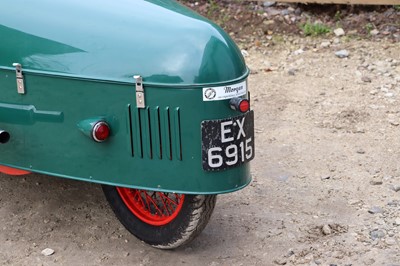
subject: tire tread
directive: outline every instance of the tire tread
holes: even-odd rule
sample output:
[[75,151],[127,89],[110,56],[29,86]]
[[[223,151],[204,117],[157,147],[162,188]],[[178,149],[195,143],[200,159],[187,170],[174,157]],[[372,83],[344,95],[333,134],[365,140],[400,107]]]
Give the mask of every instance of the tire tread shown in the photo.
[[155,247],[161,249],[173,249],[186,244],[190,242],[204,229],[208,222],[211,216],[215,206],[216,202],[216,195],[196,195],[193,201],[193,211],[191,214],[189,223],[187,227],[182,230],[177,238],[170,242],[162,245],[152,245]]

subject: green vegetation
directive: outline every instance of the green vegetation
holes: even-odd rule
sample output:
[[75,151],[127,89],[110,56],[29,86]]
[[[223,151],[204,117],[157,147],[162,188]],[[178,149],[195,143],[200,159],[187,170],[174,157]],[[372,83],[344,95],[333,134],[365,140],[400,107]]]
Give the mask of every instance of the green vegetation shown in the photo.
[[209,5],[210,5],[208,10],[207,13],[208,17],[210,17],[215,14],[219,12],[219,8],[220,8],[218,4],[215,0],[208,0]]
[[396,10],[400,11],[400,5],[395,5],[392,7]]
[[225,25],[230,19],[230,14],[227,12],[221,12],[223,9],[222,5],[221,7],[217,0],[207,0],[208,4],[209,4],[206,17],[213,20],[222,27],[225,27]]
[[335,13],[334,18],[336,22],[338,22],[342,20],[342,14],[340,10],[339,10]]
[[368,34],[370,34],[371,31],[375,28],[373,24],[371,23],[367,23],[365,26],[365,28]]
[[306,36],[315,36],[326,35],[326,34],[331,32],[331,29],[327,26],[323,24],[319,23],[314,23],[308,22],[300,26]]

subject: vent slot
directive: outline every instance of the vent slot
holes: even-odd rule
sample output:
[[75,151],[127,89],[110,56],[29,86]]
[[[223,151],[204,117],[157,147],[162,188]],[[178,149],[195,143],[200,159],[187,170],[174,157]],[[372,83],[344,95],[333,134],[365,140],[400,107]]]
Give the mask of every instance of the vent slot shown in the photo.
[[132,141],[133,149],[135,152],[135,156],[137,156],[141,158],[143,158],[143,154],[142,135],[142,130],[141,121],[139,113],[139,110],[141,109],[133,108],[131,110],[132,127],[131,131],[132,133]]
[[132,139],[133,139],[132,124],[132,119],[131,106],[132,105],[128,104],[127,109],[127,128],[129,139],[128,143],[131,145],[129,145],[130,149],[130,152],[133,158],[134,154],[134,145]]
[[165,143],[164,148],[164,154],[168,159],[172,160],[172,156],[171,139],[170,117],[170,114],[169,107],[167,107],[163,109],[162,116],[163,117],[161,121],[162,137],[162,143]]
[[152,138],[152,145],[155,156],[156,156],[160,159],[162,159],[162,146],[161,133],[160,118],[160,114],[159,107],[157,107],[151,112]]
[[132,155],[141,158],[157,159],[182,160],[181,128],[180,117],[180,108],[160,107],[147,107],[143,109],[133,108],[129,107],[129,118],[131,122],[131,145]]
[[173,112],[173,114],[174,120],[172,129],[173,131],[172,136],[174,136],[174,139],[172,143],[173,144],[173,148],[175,155],[176,156],[178,160],[182,160],[182,153],[181,140],[181,136],[180,131],[181,133],[180,116],[180,110],[179,108],[175,108]]
[[144,152],[144,153],[148,158],[152,159],[153,157],[152,148],[151,131],[150,118],[149,109],[148,107],[144,109],[139,109],[140,116],[140,121],[142,130],[141,131],[142,141],[142,145]]

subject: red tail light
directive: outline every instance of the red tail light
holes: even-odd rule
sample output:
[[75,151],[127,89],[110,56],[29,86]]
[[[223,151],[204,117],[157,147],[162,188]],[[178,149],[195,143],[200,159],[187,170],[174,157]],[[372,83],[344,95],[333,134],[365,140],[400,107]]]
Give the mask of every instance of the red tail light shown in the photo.
[[105,122],[103,121],[99,121],[101,122],[97,122],[93,127],[92,134],[92,138],[97,142],[102,142],[106,140],[109,137],[110,133],[110,129],[109,125]]
[[245,99],[241,101],[239,105],[239,110],[243,113],[247,112],[250,108],[250,104],[248,100],[246,99]]
[[240,98],[232,98],[230,101],[230,107],[234,110],[244,113],[250,110],[250,104],[249,100]]

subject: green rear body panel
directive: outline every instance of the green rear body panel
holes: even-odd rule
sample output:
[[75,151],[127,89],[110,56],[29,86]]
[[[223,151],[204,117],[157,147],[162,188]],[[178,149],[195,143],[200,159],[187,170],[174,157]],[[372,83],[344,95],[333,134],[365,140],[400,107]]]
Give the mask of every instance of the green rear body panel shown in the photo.
[[[202,92],[202,87],[228,85],[245,80],[249,74],[239,50],[229,37],[217,26],[178,4],[171,1],[110,1],[101,0],[92,5],[82,1],[66,1],[62,3],[43,0],[28,2],[7,0],[2,2],[0,13],[0,130],[6,130],[12,136],[8,143],[0,145],[0,164],[40,173],[81,180],[121,186],[171,192],[209,194],[232,192],[245,186],[251,181],[249,163],[226,170],[206,172],[202,169],[201,138],[201,121],[206,120],[227,118],[241,114],[230,109],[228,100],[204,102]],[[96,142],[80,131],[79,122],[97,118],[105,120],[111,126],[111,137],[103,143]],[[139,110],[136,106],[135,80],[132,75],[142,75],[147,107]],[[22,64],[26,94],[17,94],[15,69],[13,63]]]

